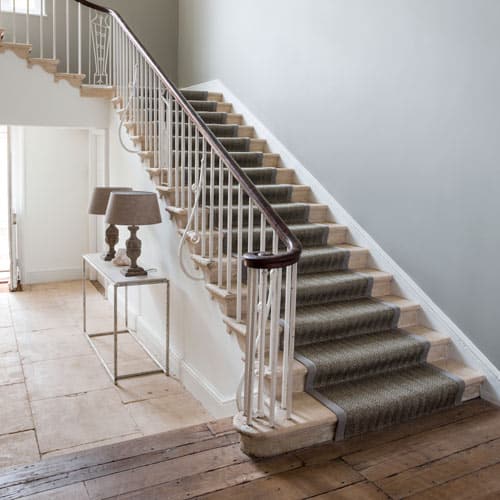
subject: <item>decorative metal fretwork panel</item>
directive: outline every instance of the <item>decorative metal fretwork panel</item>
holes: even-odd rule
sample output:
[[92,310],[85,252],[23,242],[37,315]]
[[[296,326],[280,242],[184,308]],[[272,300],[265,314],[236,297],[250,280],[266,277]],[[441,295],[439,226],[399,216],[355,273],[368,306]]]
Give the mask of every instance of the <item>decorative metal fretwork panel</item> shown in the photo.
[[110,59],[111,33],[111,20],[110,16],[106,14],[96,13],[94,17],[90,20],[91,45],[93,54],[94,67],[93,78],[93,84],[98,85],[110,85],[109,65]]

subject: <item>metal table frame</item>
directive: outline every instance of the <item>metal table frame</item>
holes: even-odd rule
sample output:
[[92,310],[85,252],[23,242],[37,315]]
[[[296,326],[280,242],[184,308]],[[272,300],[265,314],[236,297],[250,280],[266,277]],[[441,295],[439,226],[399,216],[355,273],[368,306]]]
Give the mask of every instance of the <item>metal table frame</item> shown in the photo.
[[[119,380],[161,373],[169,375],[169,362],[170,282],[165,276],[157,276],[152,272],[146,276],[132,277],[127,278],[121,274],[120,268],[102,259],[100,254],[85,254],[83,258],[82,277],[83,299],[83,332],[97,356],[115,385]],[[165,325],[165,366],[158,360],[128,326],[128,288],[134,286],[150,285],[161,284],[166,284]],[[86,281],[87,265],[112,284],[114,291],[113,305],[114,317],[113,331],[87,334],[87,312]],[[121,375],[118,374],[118,335],[128,332],[159,368],[158,369]],[[107,365],[93,341],[93,337],[114,336],[113,355],[113,372]],[[125,330],[118,330],[118,291],[121,287],[125,290]]]

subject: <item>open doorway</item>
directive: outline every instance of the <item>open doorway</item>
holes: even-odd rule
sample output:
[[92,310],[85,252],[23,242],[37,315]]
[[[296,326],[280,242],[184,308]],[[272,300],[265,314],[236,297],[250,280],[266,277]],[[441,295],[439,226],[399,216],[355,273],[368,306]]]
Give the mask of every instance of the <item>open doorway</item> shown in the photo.
[[6,126],[0,126],[0,286],[4,287],[10,282],[10,270],[11,266],[10,259],[10,243],[9,204],[9,186],[10,182],[8,168],[8,130]]
[[3,291],[20,291],[22,290],[18,265],[18,242],[17,225],[15,203],[13,175],[12,160],[12,128],[0,124],[0,288]]

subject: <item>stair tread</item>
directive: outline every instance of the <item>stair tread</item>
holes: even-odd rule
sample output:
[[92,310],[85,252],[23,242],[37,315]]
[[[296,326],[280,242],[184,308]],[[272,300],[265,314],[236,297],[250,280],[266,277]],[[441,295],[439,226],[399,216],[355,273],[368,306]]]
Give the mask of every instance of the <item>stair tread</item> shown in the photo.
[[444,359],[431,363],[442,369],[451,373],[465,381],[466,386],[476,384],[483,382],[486,378],[482,373],[470,367],[459,361],[452,359]]

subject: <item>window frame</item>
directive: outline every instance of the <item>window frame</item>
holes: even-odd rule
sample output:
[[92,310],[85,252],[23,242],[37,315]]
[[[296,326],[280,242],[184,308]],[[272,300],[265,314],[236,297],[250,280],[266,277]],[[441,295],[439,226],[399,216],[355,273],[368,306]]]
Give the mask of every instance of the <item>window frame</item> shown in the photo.
[[[27,11],[28,4],[30,6],[30,10],[29,15],[32,16],[43,17],[47,17],[47,9],[46,0],[42,0],[42,12],[40,12],[40,0],[16,0],[16,10],[15,14],[25,16],[28,14]],[[14,0],[0,0],[0,12],[3,14],[14,15]],[[19,6],[22,1],[23,5]]]

